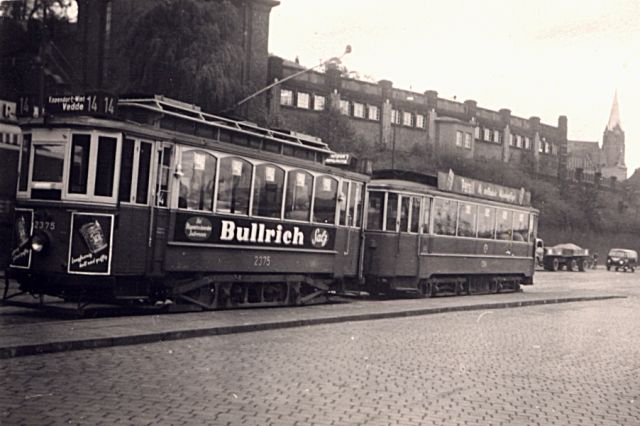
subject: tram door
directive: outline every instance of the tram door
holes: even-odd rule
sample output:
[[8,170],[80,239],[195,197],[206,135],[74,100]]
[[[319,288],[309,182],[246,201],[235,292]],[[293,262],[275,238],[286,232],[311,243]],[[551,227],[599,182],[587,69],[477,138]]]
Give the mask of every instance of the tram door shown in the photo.
[[396,233],[395,244],[395,257],[394,261],[396,277],[408,276],[415,277],[418,271],[419,224],[421,199],[422,198],[408,195],[402,195],[389,192],[387,202],[386,229],[391,230],[395,229]]
[[163,271],[163,265],[167,242],[170,218],[169,208],[170,204],[171,169],[173,153],[173,145],[165,142],[157,145],[156,152],[156,160],[154,186],[154,205],[150,210],[150,250],[151,256],[150,263],[150,270],[152,274],[161,274]]

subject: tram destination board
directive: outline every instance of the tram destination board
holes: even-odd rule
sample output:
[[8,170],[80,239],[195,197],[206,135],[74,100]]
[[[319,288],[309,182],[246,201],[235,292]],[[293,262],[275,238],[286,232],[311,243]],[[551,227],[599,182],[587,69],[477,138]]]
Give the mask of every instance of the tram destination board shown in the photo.
[[[80,94],[67,95],[69,94],[57,95],[49,95],[44,100],[44,110],[46,115],[78,115],[107,116],[115,116],[117,113],[117,97],[107,93],[99,92],[94,93]],[[17,115],[21,117],[30,117],[37,116],[36,109],[36,100],[31,96],[23,96],[19,98]]]
[[51,95],[46,98],[45,105],[45,113],[54,115],[61,114],[80,114],[97,115],[112,116],[116,114],[117,98],[111,95],[103,93],[91,93],[83,95]]

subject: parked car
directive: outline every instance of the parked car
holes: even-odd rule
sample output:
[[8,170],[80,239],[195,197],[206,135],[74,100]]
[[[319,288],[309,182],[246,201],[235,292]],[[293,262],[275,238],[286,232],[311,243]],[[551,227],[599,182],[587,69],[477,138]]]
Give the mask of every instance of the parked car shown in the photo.
[[613,268],[617,271],[621,270],[625,272],[627,271],[634,272],[638,261],[638,255],[636,251],[627,249],[614,248],[609,251],[606,262],[607,271]]

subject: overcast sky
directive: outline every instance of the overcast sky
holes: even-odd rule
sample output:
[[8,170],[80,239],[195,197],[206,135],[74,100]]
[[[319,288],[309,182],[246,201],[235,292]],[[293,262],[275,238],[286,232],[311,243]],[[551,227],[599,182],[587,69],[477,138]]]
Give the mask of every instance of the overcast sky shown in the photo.
[[349,70],[392,81],[395,87],[420,92],[436,90],[440,97],[462,101],[473,98],[482,107],[494,110],[508,107],[518,117],[539,116],[543,122],[555,126],[560,115],[568,116],[568,136],[570,140],[602,141],[602,135],[608,121],[614,94],[617,89],[622,126],[626,137],[626,163],[630,176],[640,163],[640,0],[634,0],[403,0],[387,1],[365,0],[282,0],[271,12],[269,52],[290,60],[298,56],[302,65],[313,66],[328,58],[341,55],[348,43],[354,50],[342,62]]

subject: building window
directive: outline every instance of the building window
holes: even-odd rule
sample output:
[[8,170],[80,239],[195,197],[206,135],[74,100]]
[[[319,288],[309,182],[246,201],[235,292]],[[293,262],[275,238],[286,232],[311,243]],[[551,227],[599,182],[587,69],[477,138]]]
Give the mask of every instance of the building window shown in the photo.
[[463,146],[463,132],[461,131],[456,131],[456,146],[461,147]]
[[474,128],[474,137],[479,140],[481,136],[481,128],[478,126]]
[[528,150],[532,149],[531,148],[531,141],[529,137],[524,137],[524,148]]
[[341,114],[345,115],[349,115],[349,101],[345,100],[340,100],[340,110]]
[[471,149],[471,133],[464,132],[464,147],[467,149]]
[[421,114],[416,114],[415,117],[415,124],[417,128],[425,128],[425,116]]
[[514,146],[514,136],[513,134],[509,134],[509,146]]
[[540,141],[540,143],[538,149],[540,153],[543,153],[544,151],[544,146],[546,143],[546,142],[545,138],[541,138]]
[[362,103],[354,102],[353,105],[353,116],[359,118],[364,118],[364,106]]
[[544,152],[545,154],[549,154],[551,150],[551,146],[550,143],[546,142],[544,144]]
[[394,124],[399,124],[399,111],[395,109],[392,109],[391,114],[391,123]]
[[518,135],[516,135],[516,142],[515,144],[517,148],[522,148],[523,146],[523,140],[522,136]]
[[491,129],[485,128],[483,130],[483,139],[486,141],[490,142],[492,134]]
[[324,96],[319,95],[315,95],[314,98],[314,110],[318,111],[323,110],[325,109],[326,99]]
[[310,105],[310,96],[308,93],[302,92],[298,92],[297,97],[297,107],[307,109],[309,109]]
[[371,120],[378,121],[379,119],[379,108],[376,106],[372,105],[368,105],[367,107],[368,111],[368,119]]
[[280,104],[286,106],[292,106],[293,104],[293,91],[285,89],[282,89],[281,92],[280,100]]
[[559,155],[558,154],[558,149],[557,145],[551,145],[551,154],[555,156]]
[[501,142],[500,137],[500,132],[497,130],[493,130],[493,142],[498,143],[500,143]]
[[405,126],[412,126],[412,114],[409,112],[403,112],[402,117],[402,124]]

